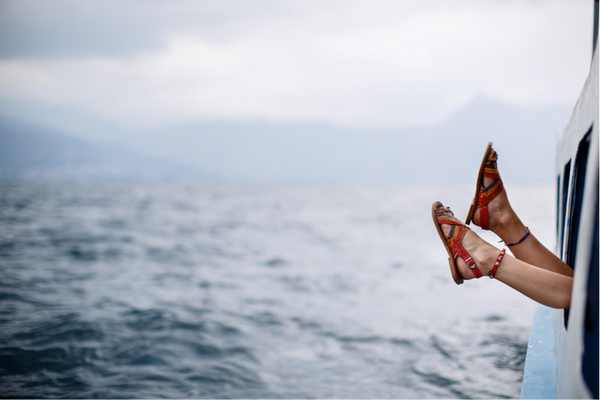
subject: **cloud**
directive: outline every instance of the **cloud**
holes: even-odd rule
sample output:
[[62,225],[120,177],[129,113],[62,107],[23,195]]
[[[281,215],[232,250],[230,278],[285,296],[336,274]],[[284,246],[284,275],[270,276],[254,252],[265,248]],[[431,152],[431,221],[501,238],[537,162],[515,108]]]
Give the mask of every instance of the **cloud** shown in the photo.
[[[574,103],[586,77],[591,55],[592,8],[587,2],[442,2],[380,2],[291,2],[271,3],[221,2],[217,5],[201,2],[153,3],[148,9],[137,3],[83,3],[74,9],[56,7],[44,24],[33,18],[40,15],[38,4],[32,5],[33,17],[22,11],[14,21],[25,20],[36,26],[55,27],[56,49],[36,56],[35,46],[0,62],[0,93],[1,97],[83,109],[126,125],[145,126],[214,119],[250,119],[270,121],[322,121],[338,125],[372,127],[434,124],[477,95],[484,95],[528,107]],[[80,34],[79,42],[71,38],[60,50],[59,38]],[[80,21],[61,28],[59,22],[81,17]],[[86,43],[87,49],[77,48],[76,43]],[[23,29],[13,28],[21,38]]]
[[130,0],[126,2],[115,0],[92,1],[56,0],[49,2],[40,2],[36,0],[7,0],[0,3],[0,59],[21,58],[43,58],[70,57],[74,58],[97,57],[127,57],[141,52],[156,51],[164,47],[164,35],[174,31],[193,32],[211,40],[219,41],[234,35],[249,24],[260,23],[261,19],[273,14],[278,15],[285,3],[280,4],[261,0],[248,1],[200,2],[191,0],[161,1]]

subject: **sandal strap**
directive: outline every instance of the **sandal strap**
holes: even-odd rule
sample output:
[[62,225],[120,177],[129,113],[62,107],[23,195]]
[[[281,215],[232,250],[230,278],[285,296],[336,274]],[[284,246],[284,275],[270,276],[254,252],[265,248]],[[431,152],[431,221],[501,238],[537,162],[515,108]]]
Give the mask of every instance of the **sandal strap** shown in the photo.
[[487,160],[485,165],[483,175],[495,179],[500,179],[499,170],[498,172],[496,160],[497,161],[498,160],[498,156],[496,152],[491,158]]
[[[464,236],[469,228],[453,215],[452,211],[444,209],[436,210],[436,217],[440,225],[445,224],[453,225],[450,237],[446,237],[446,241],[455,259],[460,256],[466,263],[469,269],[471,269],[476,278],[480,278],[482,274],[478,268],[474,260],[462,244],[462,240]],[[449,213],[451,214],[441,214],[441,212]]]
[[488,205],[494,198],[500,194],[503,189],[503,184],[500,177],[496,162],[498,158],[497,152],[491,158],[487,160],[484,169],[483,175],[490,178],[494,179],[494,182],[489,186],[487,188],[481,185],[478,198],[477,205],[480,210],[480,220],[481,228],[485,230],[489,230],[489,214]]
[[480,278],[482,274],[478,268],[474,260],[468,252],[462,245],[462,240],[468,229],[463,223],[459,227],[449,239],[448,237],[448,244],[452,252],[455,259],[459,256],[464,260],[467,265],[469,269],[471,269],[476,278]]

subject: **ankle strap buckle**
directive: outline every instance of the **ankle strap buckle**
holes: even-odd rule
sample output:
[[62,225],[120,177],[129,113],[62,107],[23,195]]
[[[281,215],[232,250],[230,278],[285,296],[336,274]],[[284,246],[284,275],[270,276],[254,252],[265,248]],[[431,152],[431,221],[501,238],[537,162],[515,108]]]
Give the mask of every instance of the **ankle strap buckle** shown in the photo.
[[466,263],[468,268],[471,269],[477,268],[475,267],[477,266],[476,264],[472,257],[469,257],[469,258],[465,260],[465,264]]

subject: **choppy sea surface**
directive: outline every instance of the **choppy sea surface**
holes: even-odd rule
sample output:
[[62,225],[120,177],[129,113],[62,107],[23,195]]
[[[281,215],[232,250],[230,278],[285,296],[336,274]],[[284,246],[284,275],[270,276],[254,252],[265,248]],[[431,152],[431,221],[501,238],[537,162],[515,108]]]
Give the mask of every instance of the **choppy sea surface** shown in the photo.
[[[474,189],[469,186],[427,188],[363,186],[211,186],[176,184],[28,184],[0,184],[0,393],[1,397],[140,398],[512,398],[519,396],[527,342],[535,303],[499,282],[483,278],[457,287],[450,277],[446,254],[431,221],[430,206],[435,199],[450,205],[463,219]],[[516,210],[538,238],[550,247],[554,242],[554,187],[507,187]],[[495,244],[498,239],[487,231],[483,237]]]

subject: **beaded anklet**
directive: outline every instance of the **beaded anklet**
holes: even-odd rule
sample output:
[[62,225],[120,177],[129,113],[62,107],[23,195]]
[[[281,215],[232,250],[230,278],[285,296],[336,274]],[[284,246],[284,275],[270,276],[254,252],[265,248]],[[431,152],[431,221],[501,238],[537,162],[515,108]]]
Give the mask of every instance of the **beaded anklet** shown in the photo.
[[503,248],[498,257],[495,263],[493,268],[488,274],[490,278],[490,279],[494,279],[494,276],[498,267],[504,256],[506,252],[506,248]]
[[[522,238],[515,242],[510,244],[506,244],[508,247],[516,245],[521,243],[528,237],[530,233],[530,229],[527,227],[526,226],[527,231],[525,235]],[[498,243],[502,243],[503,242],[502,240]]]

